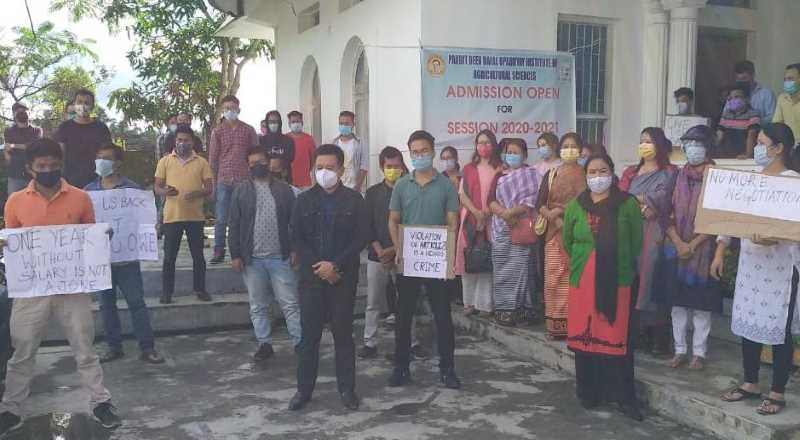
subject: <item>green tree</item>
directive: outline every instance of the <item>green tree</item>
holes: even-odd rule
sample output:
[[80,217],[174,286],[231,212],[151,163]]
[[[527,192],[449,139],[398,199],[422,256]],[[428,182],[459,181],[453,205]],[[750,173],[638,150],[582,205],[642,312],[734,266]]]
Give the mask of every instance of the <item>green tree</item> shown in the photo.
[[[27,101],[31,106],[41,102],[42,96],[52,84],[53,73],[60,67],[85,56],[96,61],[96,56],[89,47],[91,40],[80,40],[69,31],[56,31],[52,22],[44,22],[34,29],[18,27],[12,29],[17,37],[9,44],[0,46],[0,99],[13,101]],[[3,119],[10,120],[8,116],[0,115]]]
[[112,91],[109,106],[122,112],[126,121],[143,121],[159,125],[169,114],[187,110],[203,123],[204,131],[208,132],[221,115],[221,97],[238,92],[242,69],[250,62],[260,57],[271,57],[274,51],[271,42],[262,40],[243,40],[238,38],[216,37],[215,33],[227,17],[223,13],[211,7],[203,0],[53,0],[50,5],[55,8],[68,8],[76,18],[96,15],[102,9],[102,17],[112,31],[125,31],[136,40],[134,49],[126,55],[139,79],[129,87]]

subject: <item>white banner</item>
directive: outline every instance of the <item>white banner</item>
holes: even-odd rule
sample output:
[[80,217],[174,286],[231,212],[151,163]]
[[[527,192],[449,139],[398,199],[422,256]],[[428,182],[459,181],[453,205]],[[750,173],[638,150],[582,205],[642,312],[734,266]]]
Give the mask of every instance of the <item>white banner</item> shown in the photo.
[[6,246],[3,250],[10,298],[23,298],[99,291],[111,288],[110,250],[107,224],[97,224],[45,226],[2,230],[1,234],[6,241]]
[[442,227],[404,226],[402,241],[403,245],[402,254],[403,267],[402,271],[404,276],[425,278],[448,279],[448,230]]
[[698,125],[709,125],[709,119],[701,116],[679,115],[667,115],[665,118],[664,131],[665,135],[671,142],[673,146],[681,146],[682,144],[680,138],[691,128]]
[[110,224],[114,232],[111,241],[111,263],[142,260],[147,261],[159,261],[157,235],[155,227],[157,220],[155,201],[152,191],[125,188],[121,189],[88,192],[92,200],[94,206],[96,221]]
[[576,118],[574,58],[570,53],[487,49],[437,48],[423,48],[422,53],[422,95],[424,128],[436,138],[438,145],[452,145],[462,149],[471,149],[478,132],[484,129],[492,130],[499,139],[506,137],[524,138],[531,149],[539,135],[545,132],[554,132],[557,136],[576,129]]
[[751,215],[755,216],[795,222],[800,222],[800,178],[793,177],[771,176],[759,173],[713,168],[708,171],[703,198],[703,208]]

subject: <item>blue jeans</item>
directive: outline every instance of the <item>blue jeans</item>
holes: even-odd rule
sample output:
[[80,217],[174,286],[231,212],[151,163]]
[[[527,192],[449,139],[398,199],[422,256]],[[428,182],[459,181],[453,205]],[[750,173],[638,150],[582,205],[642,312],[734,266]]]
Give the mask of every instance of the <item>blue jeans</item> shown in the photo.
[[217,183],[215,191],[215,243],[214,247],[215,255],[224,255],[226,245],[226,241],[228,214],[231,198],[235,185],[229,185],[222,183]]
[[106,341],[111,350],[122,350],[121,326],[116,302],[117,298],[116,289],[120,290],[125,298],[131,315],[133,330],[142,352],[154,350],[154,340],[149,313],[144,300],[143,285],[140,264],[139,262],[112,266],[112,289],[100,292],[100,308],[103,320]]
[[296,275],[288,259],[284,260],[279,256],[258,258],[254,257],[246,267],[243,274],[244,282],[248,290],[250,306],[250,315],[257,341],[261,344],[272,344],[271,335],[272,331],[271,324],[268,314],[268,308],[273,299],[277,300],[285,319],[290,336],[294,346],[298,346],[302,340],[301,323],[298,301],[298,283]]

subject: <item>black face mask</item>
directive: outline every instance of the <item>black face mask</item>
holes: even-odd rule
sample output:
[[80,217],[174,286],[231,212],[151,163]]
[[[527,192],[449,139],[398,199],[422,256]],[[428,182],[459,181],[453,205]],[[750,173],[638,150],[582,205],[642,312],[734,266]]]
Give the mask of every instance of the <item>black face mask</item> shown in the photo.
[[27,124],[29,121],[29,116],[27,112],[18,112],[15,116],[15,121],[22,124]]
[[252,177],[257,178],[264,178],[268,176],[270,172],[268,165],[260,163],[250,167],[250,172]]
[[271,175],[273,179],[279,180],[283,180],[284,178],[284,176],[282,172],[272,172]]
[[44,172],[37,172],[35,178],[36,182],[41,185],[47,188],[51,188],[55,186],[60,182],[62,176],[62,172],[63,171],[60,169]]

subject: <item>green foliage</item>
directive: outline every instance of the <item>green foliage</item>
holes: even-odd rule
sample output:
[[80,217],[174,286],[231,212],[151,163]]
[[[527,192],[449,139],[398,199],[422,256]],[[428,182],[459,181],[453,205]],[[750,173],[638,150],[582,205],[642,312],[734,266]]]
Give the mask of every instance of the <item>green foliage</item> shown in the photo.
[[87,57],[96,61],[96,56],[89,47],[93,40],[80,40],[69,31],[56,31],[52,22],[42,22],[35,30],[18,26],[12,29],[17,37],[9,44],[0,46],[0,98],[9,99],[13,102],[26,100],[31,106],[41,102],[42,96],[52,84],[51,80],[56,69],[80,57]]

